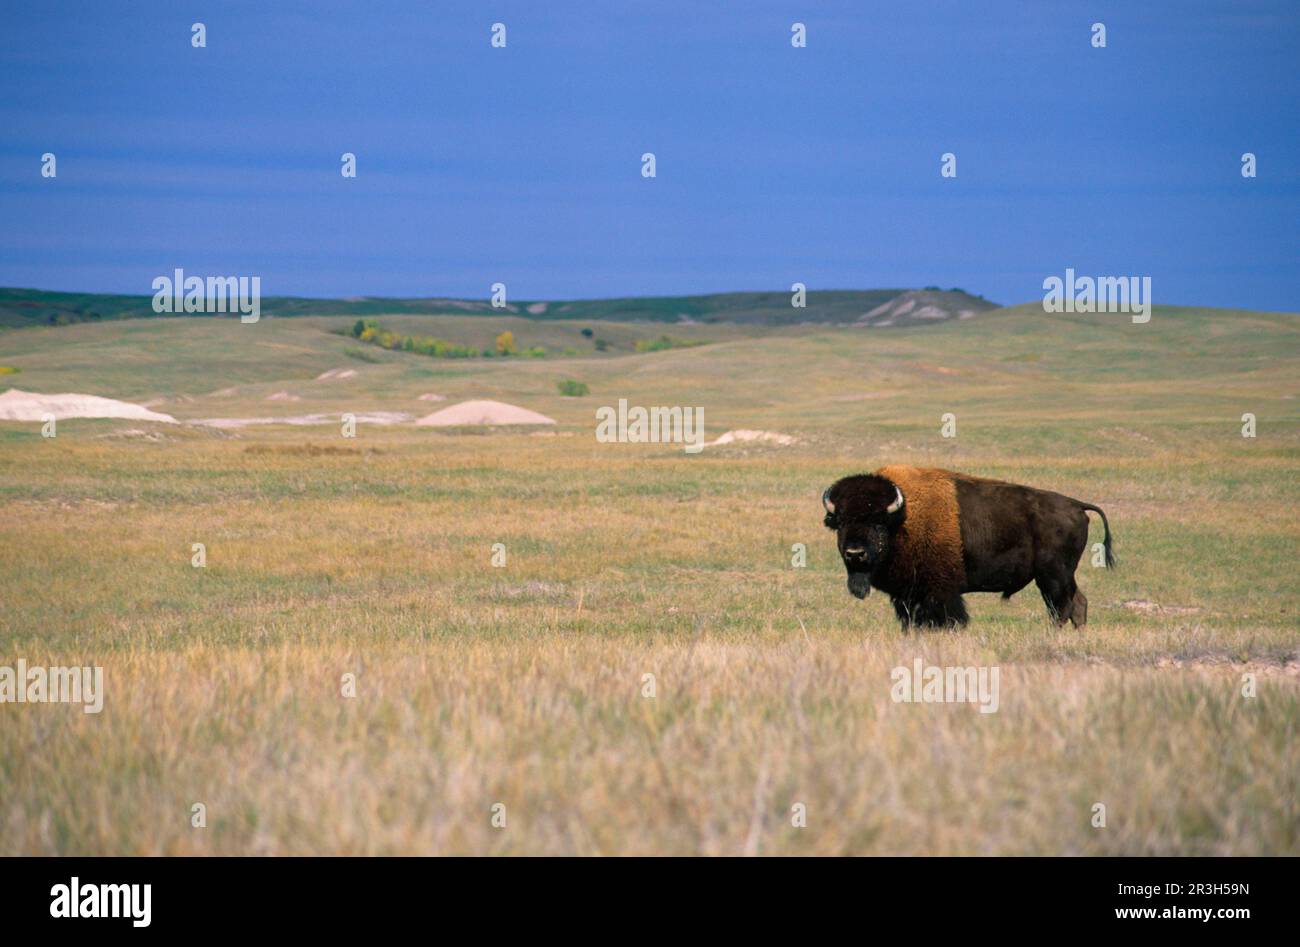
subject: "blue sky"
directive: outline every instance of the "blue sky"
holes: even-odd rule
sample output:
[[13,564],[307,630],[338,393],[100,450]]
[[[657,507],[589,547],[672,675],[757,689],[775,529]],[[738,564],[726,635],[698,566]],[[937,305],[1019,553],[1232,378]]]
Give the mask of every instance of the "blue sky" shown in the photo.
[[[152,278],[182,266],[189,274],[260,275],[265,295],[488,295],[491,282],[505,281],[514,300],[771,289],[959,286],[1006,304],[1037,299],[1049,274],[1151,275],[1155,303],[1300,310],[1300,5],[1295,0],[1198,2],[695,3],[173,2],[40,3],[11,8],[0,41],[0,285],[149,294]],[[807,23],[808,48],[790,47],[790,23]],[[207,49],[190,47],[190,23],[207,24]],[[358,178],[339,175],[341,153],[358,155]],[[490,48],[491,23],[506,23],[508,47]],[[1106,23],[1107,49],[1090,47],[1090,24]],[[58,155],[58,178],[40,177],[42,153]],[[940,155],[957,155],[957,179],[940,178]],[[1240,155],[1258,155],[1258,178],[1242,178]],[[655,152],[657,178],[641,178],[640,155]]]

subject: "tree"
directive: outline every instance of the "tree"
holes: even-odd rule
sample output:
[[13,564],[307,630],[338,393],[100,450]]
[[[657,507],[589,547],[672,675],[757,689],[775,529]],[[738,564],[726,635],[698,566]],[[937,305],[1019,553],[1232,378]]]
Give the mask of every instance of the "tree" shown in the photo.
[[501,333],[496,337],[495,344],[497,353],[503,356],[516,354],[516,348],[512,331],[506,330]]

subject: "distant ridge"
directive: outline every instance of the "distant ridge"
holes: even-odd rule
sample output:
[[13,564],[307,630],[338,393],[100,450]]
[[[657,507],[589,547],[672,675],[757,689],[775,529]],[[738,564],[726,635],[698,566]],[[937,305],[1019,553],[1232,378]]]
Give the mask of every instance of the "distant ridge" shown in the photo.
[[[343,315],[363,317],[390,314],[421,315],[509,315],[542,320],[557,320],[680,323],[731,323],[773,325],[816,323],[873,326],[905,326],[965,318],[996,307],[995,303],[959,289],[941,290],[934,286],[921,290],[890,289],[809,291],[804,308],[792,308],[790,292],[744,292],[681,296],[655,296],[563,301],[519,301],[494,309],[486,299],[351,297],[341,299],[271,296],[262,298],[261,315],[278,317]],[[152,310],[152,296],[75,293],[0,287],[0,326],[15,327],[162,317]],[[208,314],[193,314],[179,318],[210,318]]]

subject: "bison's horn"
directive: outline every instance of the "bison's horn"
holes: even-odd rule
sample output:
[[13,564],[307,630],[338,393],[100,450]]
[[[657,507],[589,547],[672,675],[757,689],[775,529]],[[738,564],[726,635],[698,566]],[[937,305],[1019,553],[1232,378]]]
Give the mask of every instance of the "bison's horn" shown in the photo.
[[904,498],[900,490],[896,487],[896,499],[886,509],[887,513],[892,514],[898,511],[904,504]]
[[823,494],[822,501],[824,506],[828,513],[834,514],[835,510],[834,507],[829,498],[830,488],[827,488]]

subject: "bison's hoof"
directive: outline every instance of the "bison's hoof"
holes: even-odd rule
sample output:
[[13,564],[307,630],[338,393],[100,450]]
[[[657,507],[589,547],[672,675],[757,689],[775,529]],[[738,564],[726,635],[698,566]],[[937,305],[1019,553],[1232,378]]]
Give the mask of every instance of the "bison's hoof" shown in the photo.
[[851,573],[848,577],[847,585],[849,590],[852,595],[859,599],[864,599],[870,593],[870,576],[864,573]]

